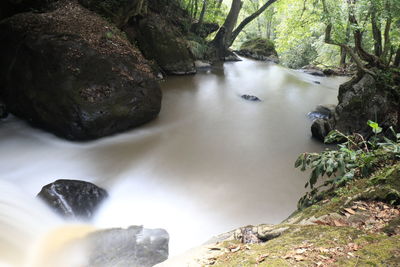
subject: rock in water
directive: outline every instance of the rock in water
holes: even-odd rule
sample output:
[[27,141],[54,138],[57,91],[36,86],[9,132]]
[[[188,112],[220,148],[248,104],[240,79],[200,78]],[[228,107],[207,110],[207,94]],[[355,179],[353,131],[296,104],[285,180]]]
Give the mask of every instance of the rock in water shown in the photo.
[[77,180],[58,180],[43,187],[38,196],[53,208],[58,213],[67,218],[72,219],[76,218],[81,219],[88,220],[92,218],[96,210],[103,200],[108,197],[107,191],[91,183]]
[[241,99],[242,98],[249,101],[257,102],[261,101],[258,97],[251,95],[241,95]]
[[168,258],[168,249],[169,235],[164,229],[146,229],[141,226],[133,226],[126,229],[113,229],[95,232],[86,236],[85,241],[89,250],[89,262],[88,266],[97,267],[150,267],[164,261]]
[[72,140],[89,140],[109,135],[129,129],[154,119],[160,111],[161,103],[161,91],[149,63],[136,48],[131,45],[121,32],[96,14],[82,7],[74,1],[59,1],[56,10],[45,13],[21,13],[2,21],[0,25],[0,50],[2,54],[0,58],[0,95],[10,112],[40,127]]

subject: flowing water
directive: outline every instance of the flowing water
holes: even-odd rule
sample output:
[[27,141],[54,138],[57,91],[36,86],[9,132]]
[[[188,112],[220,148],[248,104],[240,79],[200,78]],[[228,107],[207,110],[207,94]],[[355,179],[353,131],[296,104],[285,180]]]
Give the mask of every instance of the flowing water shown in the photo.
[[[166,228],[171,236],[171,253],[176,254],[205,241],[214,235],[248,224],[277,223],[284,219],[295,209],[297,200],[303,194],[306,175],[294,169],[293,163],[300,152],[323,150],[322,145],[311,139],[310,128],[311,123],[305,115],[319,104],[336,103],[337,88],[347,77],[322,78],[283,68],[273,64],[245,60],[237,63],[227,63],[211,70],[199,72],[196,76],[171,77],[162,83],[164,97],[162,111],[156,120],[141,127],[118,135],[87,143],[74,143],[62,140],[52,135],[30,127],[16,118],[11,117],[0,123],[0,181],[8,185],[0,187],[1,195],[9,185],[16,186],[25,199],[22,204],[14,202],[14,192],[0,198],[0,245],[5,242],[13,227],[40,235],[45,227],[51,228],[55,223],[54,218],[47,218],[35,202],[31,201],[44,185],[58,179],[79,179],[93,182],[107,190],[111,197],[102,207],[93,223],[99,228],[134,225],[143,225],[150,228]],[[240,98],[244,94],[256,95],[262,102],[252,102]],[[38,216],[25,217],[26,208]],[[0,257],[7,253],[19,251],[10,247]]]

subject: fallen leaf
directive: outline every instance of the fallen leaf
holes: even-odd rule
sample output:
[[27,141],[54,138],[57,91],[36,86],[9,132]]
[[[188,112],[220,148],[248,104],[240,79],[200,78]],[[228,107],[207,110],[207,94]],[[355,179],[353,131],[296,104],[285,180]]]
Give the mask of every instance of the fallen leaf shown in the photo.
[[264,255],[260,255],[256,260],[257,263],[261,263],[261,262],[265,261],[265,259],[270,255],[266,254],[262,254]]
[[302,254],[306,252],[308,250],[303,248],[302,249],[298,249],[296,250],[296,254]]
[[345,211],[353,215],[357,213],[353,210],[354,209],[349,208],[344,208]]
[[306,258],[304,256],[300,255],[295,255],[293,258],[297,261],[304,261]]
[[345,226],[347,225],[337,220],[333,220],[333,224],[336,226]]

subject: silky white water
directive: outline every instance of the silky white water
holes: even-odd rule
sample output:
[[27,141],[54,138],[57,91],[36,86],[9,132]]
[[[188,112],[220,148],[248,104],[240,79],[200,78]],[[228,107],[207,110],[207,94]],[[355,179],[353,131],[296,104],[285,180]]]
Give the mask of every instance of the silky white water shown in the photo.
[[[235,63],[228,63],[209,71],[203,71],[194,76],[170,77],[162,83],[163,95],[163,105],[159,117],[152,122],[127,132],[88,143],[75,143],[59,139],[51,134],[32,128],[25,123],[13,117],[0,122],[0,181],[11,184],[24,198],[33,199],[43,186],[57,179],[79,179],[92,182],[106,189],[111,197],[101,208],[93,224],[99,228],[134,225],[143,225],[149,228],[165,228],[171,235],[170,247],[172,256],[205,241],[214,235],[248,224],[277,223],[284,219],[295,209],[297,200],[303,193],[307,176],[292,167],[296,158],[301,152],[322,150],[323,146],[311,138],[310,127],[311,123],[305,115],[317,105],[336,103],[338,85],[347,80],[343,77],[322,78],[283,68],[273,64],[246,60]],[[10,191],[7,196],[2,195],[1,200],[8,199],[12,202],[0,202],[0,248],[4,247],[6,236],[3,232],[24,231],[35,232],[35,238],[54,225],[53,217],[47,212],[23,223],[28,209],[36,210],[38,205],[34,201],[25,203],[28,207],[13,205],[15,191]],[[14,248],[2,250],[1,258],[20,250],[19,245],[27,247],[30,242],[15,238],[22,241]],[[242,94],[256,95],[262,102],[251,102],[240,98]],[[1,194],[9,191],[0,187]]]

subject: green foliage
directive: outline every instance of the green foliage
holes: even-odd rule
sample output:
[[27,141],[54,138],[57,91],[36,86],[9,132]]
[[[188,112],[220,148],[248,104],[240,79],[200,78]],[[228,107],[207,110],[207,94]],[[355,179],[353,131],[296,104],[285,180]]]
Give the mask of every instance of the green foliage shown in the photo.
[[[381,160],[393,160],[400,159],[400,135],[390,128],[395,140],[383,137],[383,142],[376,142],[377,138],[366,141],[360,134],[346,135],[336,130],[332,131],[325,139],[325,143],[344,142],[339,144],[337,150],[326,150],[320,153],[304,153],[299,156],[295,163],[295,168],[299,168],[303,171],[310,169],[311,171],[308,182],[304,185],[312,190],[299,200],[298,207],[303,208],[313,204],[319,200],[318,197],[321,188],[333,188],[344,185],[356,177],[364,177],[369,176]],[[368,121],[368,125],[375,134],[381,133],[382,129],[376,122]]]

